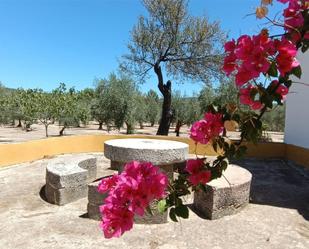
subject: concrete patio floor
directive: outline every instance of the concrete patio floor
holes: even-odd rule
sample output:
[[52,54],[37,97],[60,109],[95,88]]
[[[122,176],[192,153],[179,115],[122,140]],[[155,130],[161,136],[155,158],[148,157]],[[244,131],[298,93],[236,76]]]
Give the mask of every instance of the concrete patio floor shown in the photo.
[[[40,196],[40,192],[45,183],[45,169],[48,159],[13,166],[0,170],[0,249],[27,248],[35,249],[50,248],[92,248],[135,248],[164,249],[185,248],[213,248],[217,249],[266,248],[309,248],[309,170],[278,159],[259,160],[247,159],[237,164],[249,170],[253,175],[251,198],[250,204],[238,214],[211,221],[203,219],[190,210],[190,219],[175,223],[171,222],[160,225],[135,225],[133,229],[118,239],[104,239],[96,221],[86,218],[86,212],[87,198],[62,206],[52,205],[44,201]],[[99,175],[108,168],[109,162],[100,154],[95,154],[99,160]]]

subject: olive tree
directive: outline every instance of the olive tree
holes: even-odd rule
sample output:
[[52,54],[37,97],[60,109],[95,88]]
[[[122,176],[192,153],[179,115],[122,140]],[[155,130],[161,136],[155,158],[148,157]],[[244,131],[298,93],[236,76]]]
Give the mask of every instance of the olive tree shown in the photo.
[[144,81],[150,70],[153,70],[157,78],[157,84],[160,91],[163,96],[162,110],[160,122],[157,135],[168,135],[170,125],[172,117],[171,102],[171,80],[164,81],[164,72],[169,77],[178,80],[186,80],[201,81],[209,84],[212,79],[220,76],[220,66],[222,58],[222,53],[221,49],[224,38],[224,34],[220,29],[219,22],[211,22],[205,17],[195,17],[188,14],[187,0],[144,0],[143,3],[148,12],[148,17],[141,16],[131,32],[131,41],[128,45],[128,54],[124,55],[121,67],[131,72],[143,81]]
[[39,108],[38,93],[42,90],[38,89],[29,89],[25,90],[21,88],[17,89],[15,93],[14,92],[15,98],[12,100],[16,101],[16,113],[18,114],[19,120],[23,120],[24,122],[24,127],[26,131],[30,131],[31,129],[31,125],[37,121],[38,115],[38,106]]
[[55,111],[56,109],[55,117],[59,124],[59,126],[63,126],[59,132],[60,137],[64,134],[64,130],[68,127],[73,126],[79,126],[79,121],[80,121],[79,117],[78,108],[78,96],[74,88],[69,88],[68,90],[66,86],[64,83],[60,83],[59,87],[53,90],[51,94],[52,97],[55,102]]
[[134,83],[128,76],[122,75],[118,78],[116,74],[111,73],[107,79],[99,80],[96,89],[94,105],[92,107],[92,113],[95,119],[99,121],[100,125],[104,123],[108,126],[112,123],[119,129],[125,124],[126,124],[128,134],[133,133],[136,120],[136,96],[137,92],[136,87]]
[[39,104],[38,107],[38,120],[44,125],[45,129],[45,136],[48,137],[48,127],[55,122],[55,118],[57,117],[57,102],[58,100],[54,98],[55,96],[50,93],[40,91],[37,96]]
[[160,103],[158,94],[153,90],[149,90],[145,98],[146,118],[146,121],[150,123],[150,124],[152,128],[157,121],[158,121],[159,111],[160,107],[159,106]]
[[146,113],[147,109],[146,108],[146,99],[144,95],[138,91],[136,91],[134,101],[135,102],[134,105],[135,110],[134,113],[135,118],[138,123],[140,127],[140,129],[142,129],[144,128],[144,124],[147,120]]
[[174,114],[173,119],[176,124],[175,130],[176,136],[180,136],[180,130],[183,125],[185,125],[189,126],[199,118],[201,114],[197,97],[189,97],[183,96],[179,93],[181,92],[176,92],[172,97],[173,100],[172,107]]

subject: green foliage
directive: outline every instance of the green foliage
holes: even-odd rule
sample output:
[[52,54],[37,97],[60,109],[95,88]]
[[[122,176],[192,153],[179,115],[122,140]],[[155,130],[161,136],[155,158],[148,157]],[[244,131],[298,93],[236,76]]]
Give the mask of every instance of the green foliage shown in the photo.
[[270,111],[265,112],[265,113],[261,119],[264,125],[265,125],[265,129],[269,131],[275,131],[282,132],[284,131],[285,123],[285,105],[277,105]]
[[158,120],[160,109],[160,103],[158,94],[155,91],[151,90],[150,89],[145,98],[145,111],[146,121],[149,122],[151,126],[155,126],[153,125],[158,122]]
[[55,107],[55,118],[58,122],[61,127],[62,125],[62,129],[60,131],[59,135],[63,135],[64,130],[68,127],[78,127],[80,122],[79,116],[80,114],[78,110],[78,95],[74,88],[67,89],[65,84],[64,83],[60,83],[59,87],[53,90],[51,94],[52,97],[54,101]]
[[211,22],[204,16],[198,17],[189,15],[187,1],[183,0],[144,0],[143,3],[148,12],[148,17],[141,16],[131,32],[132,36],[131,41],[128,46],[129,53],[123,57],[122,68],[131,72],[135,75],[143,79],[154,65],[165,64],[165,69],[168,75],[174,78],[184,78],[211,83],[212,78],[221,76],[221,72],[220,68],[221,64],[223,43],[225,39],[225,35],[220,28],[219,22]]
[[176,91],[172,96],[172,104],[173,116],[173,120],[176,124],[176,129],[175,131],[178,137],[181,126],[185,125],[189,126],[199,118],[201,114],[199,107],[199,103],[197,98],[195,97],[191,97],[181,96],[180,92]]
[[126,76],[122,75],[118,78],[115,74],[110,74],[109,79],[104,79],[99,81],[96,88],[95,95],[96,98],[92,107],[92,113],[95,118],[99,121],[103,122],[109,126],[112,122],[119,130],[125,122],[128,134],[133,133],[136,121],[136,115],[138,103],[137,97],[138,93],[136,87],[134,83],[131,79]]

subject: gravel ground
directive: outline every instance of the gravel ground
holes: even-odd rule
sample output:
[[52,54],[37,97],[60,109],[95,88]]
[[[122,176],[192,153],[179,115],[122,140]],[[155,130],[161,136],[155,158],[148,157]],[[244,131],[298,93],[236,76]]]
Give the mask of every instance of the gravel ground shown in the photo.
[[[43,125],[35,124],[31,126],[33,131],[27,132],[21,128],[10,126],[0,126],[0,144],[20,142],[28,141],[36,139],[45,139],[45,129]],[[122,128],[120,131],[114,129],[108,133],[105,126],[103,130],[98,130],[98,125],[91,123],[85,127],[79,128],[69,128],[65,130],[64,135],[67,136],[73,135],[98,134],[126,134],[126,130]],[[155,135],[158,128],[157,124],[155,127],[145,126],[142,130],[136,127],[135,132],[136,134],[149,135]],[[283,142],[284,134],[281,132],[268,132],[268,139],[274,142]],[[49,136],[52,137],[58,136],[60,129],[58,125],[49,125]],[[182,126],[180,136],[184,137],[188,137],[189,128],[186,126]],[[228,134],[231,138],[235,139],[239,138],[239,132],[229,132]],[[175,127],[171,127],[169,136],[176,136],[174,131]]]
[[[84,198],[64,206],[51,205],[41,198],[40,192],[45,182],[45,170],[47,159],[17,165],[0,170],[0,248],[13,249],[74,248],[118,248],[147,248],[151,249],[196,248],[233,249],[252,248],[276,248],[280,249],[291,248],[309,248],[309,171],[294,164],[277,159],[260,160],[250,159],[239,162],[238,165],[245,167],[252,172],[253,176],[250,204],[238,214],[211,221],[203,219],[190,210],[190,219],[175,223],[170,221],[166,224],[156,225],[134,225],[134,228],[119,239],[105,239],[99,229],[98,222],[85,218],[87,200]],[[98,175],[102,175],[110,163],[99,153],[95,153],[99,160]]]

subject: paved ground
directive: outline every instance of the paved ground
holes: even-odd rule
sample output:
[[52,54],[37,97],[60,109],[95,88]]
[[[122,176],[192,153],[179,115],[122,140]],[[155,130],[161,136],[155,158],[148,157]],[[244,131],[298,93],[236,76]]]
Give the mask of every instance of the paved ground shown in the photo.
[[[183,220],[179,223],[170,222],[162,225],[135,225],[132,230],[119,239],[104,239],[98,227],[98,222],[85,218],[86,208],[86,198],[64,206],[56,206],[45,202],[40,196],[40,191],[44,183],[46,160],[23,164],[0,170],[0,248],[7,249],[19,248],[23,249],[64,248],[118,248],[147,248],[151,249],[198,248],[231,249],[256,248],[309,248],[309,170],[276,159],[272,160],[255,160],[251,159],[243,161],[239,164],[249,169],[253,174],[251,202],[247,207],[238,214],[213,221],[202,219],[191,211],[189,220]],[[99,157],[100,173],[108,168],[108,161],[99,154],[95,154]]]
[[[32,131],[27,132],[21,128],[10,126],[0,126],[0,144],[12,143],[28,141],[36,139],[45,139],[45,130],[44,125],[34,124],[30,127],[32,127]],[[126,134],[126,130],[123,128],[119,131],[114,129],[108,133],[105,126],[103,130],[98,130],[98,125],[92,122],[85,127],[77,128],[70,128],[66,129],[64,133],[66,136],[75,135],[83,135],[88,134],[92,135],[97,134]],[[142,129],[139,129],[139,127],[136,127],[135,134],[150,135],[155,135],[158,128],[156,124],[154,127],[146,126]],[[280,132],[267,132],[266,138],[274,142],[283,142],[284,133]],[[59,137],[59,130],[62,128],[57,125],[49,125],[49,136],[54,137]],[[189,128],[186,126],[182,126],[180,136],[184,137],[188,136]],[[235,139],[239,138],[239,132],[229,132],[228,134],[231,138]],[[175,127],[171,127],[169,135],[172,136],[176,136],[174,131]]]

